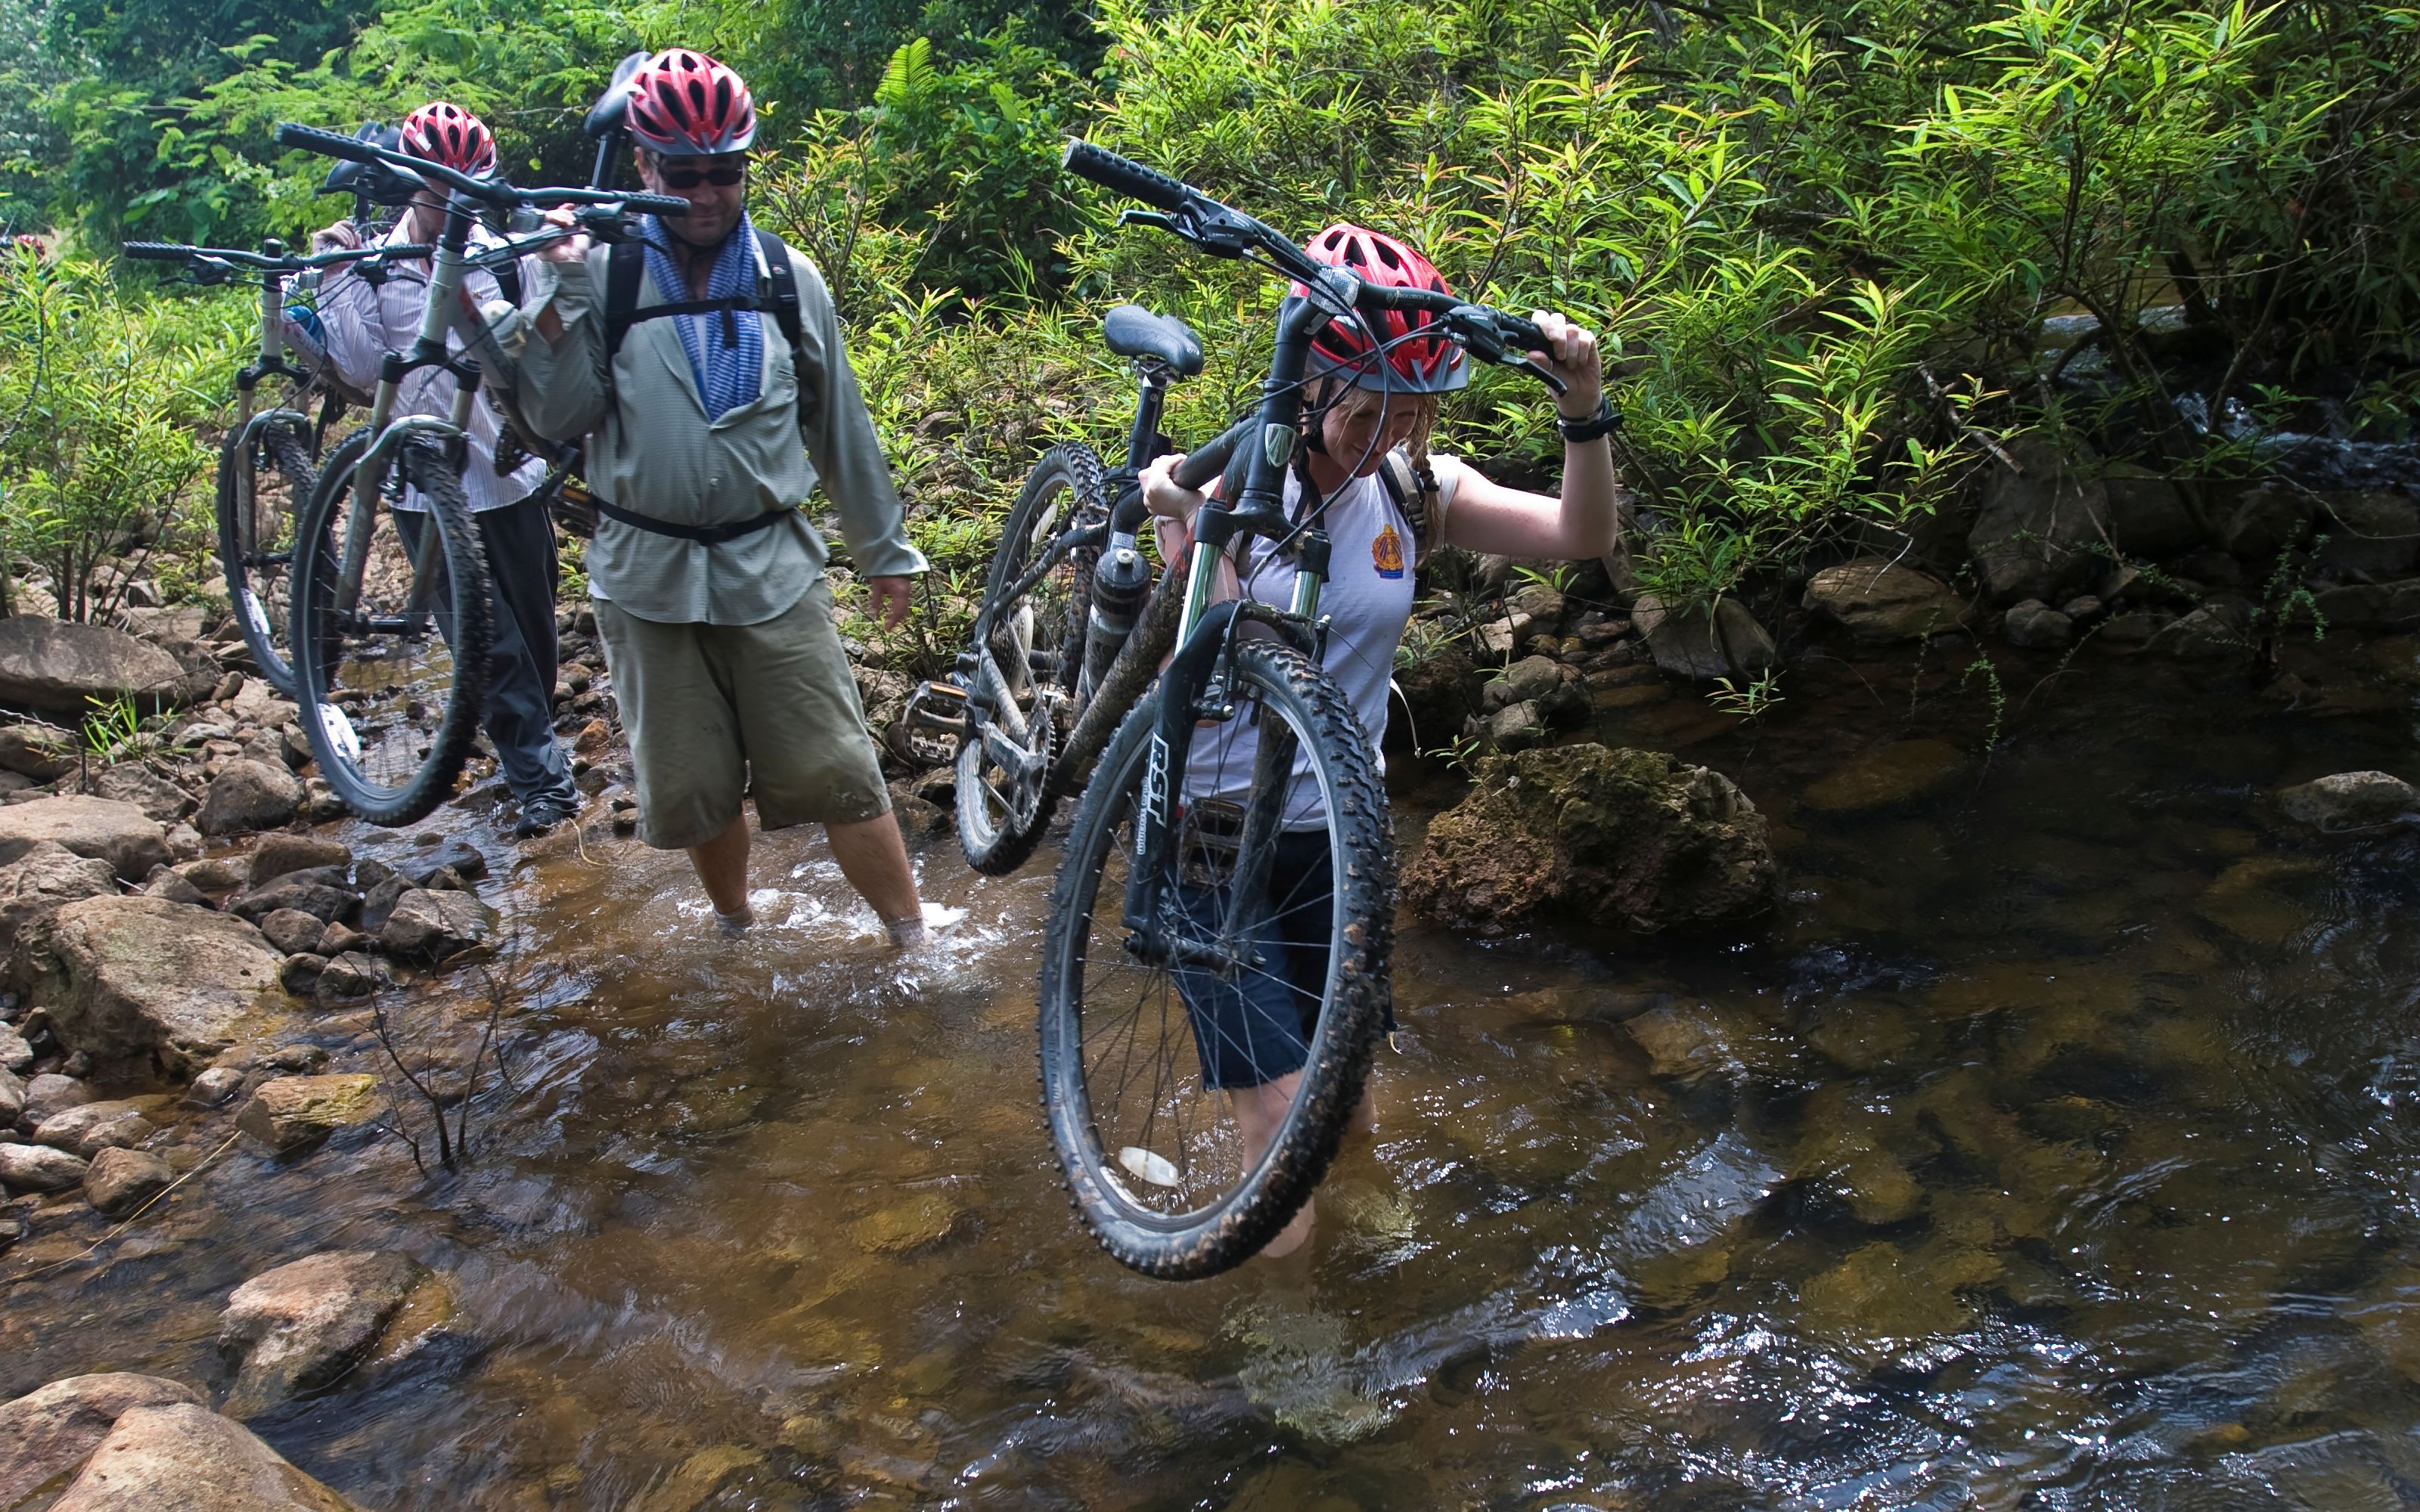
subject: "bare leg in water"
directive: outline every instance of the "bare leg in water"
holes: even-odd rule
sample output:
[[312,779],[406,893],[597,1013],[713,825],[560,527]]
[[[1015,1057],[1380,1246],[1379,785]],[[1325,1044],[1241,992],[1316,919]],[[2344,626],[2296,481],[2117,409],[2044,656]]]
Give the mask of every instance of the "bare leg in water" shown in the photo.
[[[923,913],[914,879],[894,817],[887,812],[871,819],[826,825],[834,856],[849,883],[876,909],[897,944],[913,944],[923,936]],[[713,840],[687,851],[721,921],[743,929],[749,920],[747,864],[751,842],[744,812]]]

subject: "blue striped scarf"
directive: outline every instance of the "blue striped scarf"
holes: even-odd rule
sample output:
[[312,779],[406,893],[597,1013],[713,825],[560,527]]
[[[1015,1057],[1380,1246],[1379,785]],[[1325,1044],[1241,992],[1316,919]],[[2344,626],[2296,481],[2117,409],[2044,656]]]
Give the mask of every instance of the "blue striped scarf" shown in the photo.
[[[673,316],[709,421],[730,409],[754,402],[760,394],[764,345],[761,315],[753,310],[728,313],[736,327],[737,342],[730,341],[723,312]],[[717,254],[706,297],[714,299],[754,294],[756,287],[755,235],[745,211]],[[691,297],[687,278],[663,246],[670,237],[660,221],[648,217],[648,235],[643,238],[648,273],[668,302],[684,302]]]

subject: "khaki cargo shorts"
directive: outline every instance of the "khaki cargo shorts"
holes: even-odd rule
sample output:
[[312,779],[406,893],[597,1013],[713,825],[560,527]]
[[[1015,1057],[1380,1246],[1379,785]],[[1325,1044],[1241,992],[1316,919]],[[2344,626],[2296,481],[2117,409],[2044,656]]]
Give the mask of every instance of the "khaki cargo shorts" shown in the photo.
[[740,814],[743,795],[753,798],[761,828],[768,831],[804,823],[845,823],[872,819],[889,810],[890,801],[851,671],[832,620],[830,586],[820,579],[788,611],[756,625],[669,624],[642,620],[601,599],[593,604],[621,717],[634,755],[642,840],[653,848],[676,849],[701,844],[718,836]]

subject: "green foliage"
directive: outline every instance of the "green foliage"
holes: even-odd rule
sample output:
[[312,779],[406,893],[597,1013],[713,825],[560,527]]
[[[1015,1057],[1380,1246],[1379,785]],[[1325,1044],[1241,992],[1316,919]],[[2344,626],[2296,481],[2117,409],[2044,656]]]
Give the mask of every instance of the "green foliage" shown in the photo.
[[45,580],[60,619],[83,620],[109,613],[155,549],[197,550],[209,527],[195,487],[214,460],[197,430],[214,408],[245,314],[240,300],[148,301],[121,293],[95,264],[48,260],[24,248],[0,253],[0,609],[11,609],[15,564],[29,558]]

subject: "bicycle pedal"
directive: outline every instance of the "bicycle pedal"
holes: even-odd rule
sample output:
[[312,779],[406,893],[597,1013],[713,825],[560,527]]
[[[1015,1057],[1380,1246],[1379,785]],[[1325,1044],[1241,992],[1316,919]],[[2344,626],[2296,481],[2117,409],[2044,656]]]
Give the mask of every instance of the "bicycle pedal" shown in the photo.
[[970,737],[968,709],[968,695],[964,689],[944,682],[926,681],[919,685],[908,700],[902,717],[913,728],[948,735],[962,741]]

